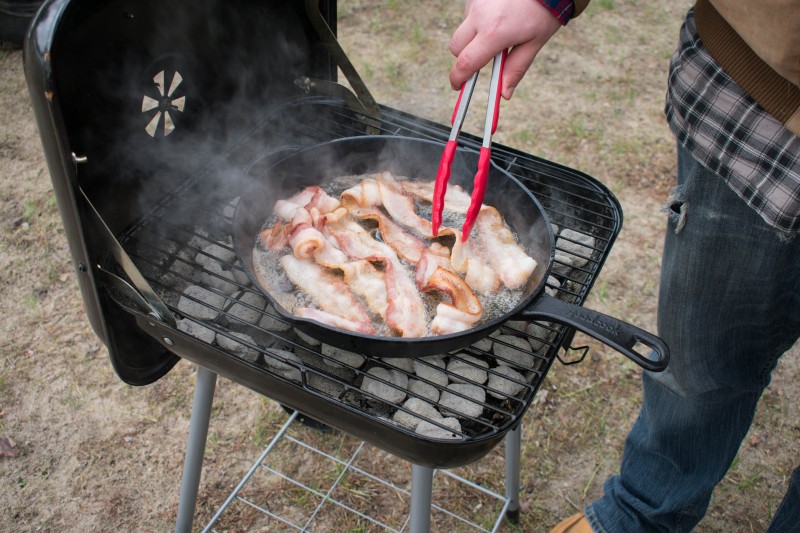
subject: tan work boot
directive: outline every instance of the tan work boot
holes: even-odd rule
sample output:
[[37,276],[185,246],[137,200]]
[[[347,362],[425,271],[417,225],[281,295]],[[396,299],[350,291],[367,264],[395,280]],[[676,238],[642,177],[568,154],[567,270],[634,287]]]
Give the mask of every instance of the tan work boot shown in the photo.
[[574,515],[564,520],[553,528],[550,533],[594,533],[585,515],[581,512]]

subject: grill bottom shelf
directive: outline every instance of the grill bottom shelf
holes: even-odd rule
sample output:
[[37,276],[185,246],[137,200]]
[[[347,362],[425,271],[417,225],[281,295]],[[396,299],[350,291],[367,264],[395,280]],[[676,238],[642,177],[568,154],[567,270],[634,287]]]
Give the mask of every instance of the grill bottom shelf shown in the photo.
[[[409,532],[430,521],[430,530],[490,532],[497,531],[512,507],[517,506],[517,494],[505,495],[502,480],[489,481],[484,487],[469,478],[469,469],[433,471],[429,504],[425,506],[427,483],[424,472],[413,480],[411,463],[398,466],[400,459],[336,430],[320,430],[301,423],[299,413],[293,412],[285,421],[264,450],[205,527],[204,532],[221,532],[244,528],[248,530],[327,531],[376,531]],[[519,428],[506,436],[519,442]],[[412,510],[412,501],[415,497],[423,511]],[[485,460],[495,460],[494,455],[503,452],[496,448]]]

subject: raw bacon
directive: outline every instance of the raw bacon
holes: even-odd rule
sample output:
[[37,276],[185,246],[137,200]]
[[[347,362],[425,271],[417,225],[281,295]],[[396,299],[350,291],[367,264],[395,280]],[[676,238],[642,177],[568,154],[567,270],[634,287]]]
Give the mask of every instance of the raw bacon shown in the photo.
[[339,227],[328,226],[332,235],[336,238],[340,248],[353,259],[378,262],[383,263],[387,297],[386,325],[404,337],[422,337],[427,331],[423,302],[409,274],[391,247],[374,239],[366,231],[353,221],[340,220],[336,223]]
[[413,199],[405,193],[401,185],[390,172],[383,172],[378,174],[377,180],[379,187],[383,206],[394,221],[401,225],[411,229],[428,238],[432,238],[432,229],[430,221],[421,218],[416,212]]
[[453,271],[464,274],[466,283],[481,295],[496,293],[502,285],[500,275],[496,272],[485,258],[474,249],[474,240],[462,241],[462,231],[447,227],[441,227],[438,233],[443,236],[449,235],[454,238],[451,254],[451,265]]
[[376,207],[365,207],[351,206],[348,211],[355,217],[364,220],[373,220],[377,222],[381,234],[382,240],[392,248],[398,255],[402,259],[413,264],[417,264],[420,260],[425,249],[425,246],[420,239],[406,232],[397,224]]
[[295,309],[294,314],[299,317],[314,320],[321,323],[335,327],[364,334],[374,334],[375,331],[369,322],[361,322],[349,320],[334,314],[329,313],[318,309],[304,307]]
[[310,259],[323,266],[330,268],[336,268],[343,263],[348,261],[347,255],[334,246],[319,230],[312,226],[306,225],[295,229],[289,239],[289,244],[294,252],[295,257],[302,259]]
[[382,201],[379,187],[377,181],[371,178],[365,178],[358,184],[344,191],[341,195],[342,204],[346,207],[353,205],[361,207],[376,207],[382,205]]
[[494,207],[487,206],[481,210],[476,220],[476,229],[484,249],[484,255],[507,287],[511,290],[521,288],[527,282],[537,265],[536,261],[525,253],[521,246],[517,243],[510,229],[505,223],[500,214]]
[[356,299],[345,282],[324,268],[309,260],[299,259],[288,253],[280,259],[280,263],[290,281],[308,295],[321,310],[354,322],[365,323],[370,323],[369,315],[363,307]]
[[[471,195],[466,192],[458,185],[449,185],[446,191],[445,198],[444,209],[455,213],[466,214],[471,202]],[[408,194],[426,201],[432,203],[434,187],[434,182],[406,181],[402,181],[401,184],[403,188]]]
[[359,260],[341,264],[339,267],[343,273],[345,281],[354,292],[365,300],[370,310],[379,315],[385,320],[386,318],[388,303],[388,299],[384,274],[380,271],[370,262],[366,260]]
[[479,299],[462,278],[452,272],[437,266],[421,290],[426,291],[439,291],[447,294],[451,301],[450,305],[443,302],[437,305],[437,312],[431,324],[431,332],[435,334],[444,334],[467,330],[480,320],[482,313],[482,306]]
[[[287,277],[308,299],[301,304],[290,291],[282,301],[293,315],[336,327],[366,334],[386,334],[387,328],[395,335],[411,338],[455,333],[473,328],[482,319],[483,307],[480,297],[497,293],[504,286],[515,290],[525,285],[537,263],[526,254],[496,209],[484,204],[476,221],[474,238],[463,243],[460,231],[446,227],[440,229],[439,238],[431,237],[431,224],[416,212],[415,198],[430,202],[433,194],[433,182],[399,181],[388,171],[360,178],[359,183],[345,190],[338,200],[316,186],[306,187],[288,199],[277,201],[272,213],[278,218],[274,225],[261,231],[256,245],[271,254],[284,253],[279,262]],[[466,213],[471,196],[457,185],[447,190],[445,209],[457,214]],[[435,315],[427,315],[422,293],[435,305]],[[368,227],[376,223],[380,240],[359,221],[368,221]]]

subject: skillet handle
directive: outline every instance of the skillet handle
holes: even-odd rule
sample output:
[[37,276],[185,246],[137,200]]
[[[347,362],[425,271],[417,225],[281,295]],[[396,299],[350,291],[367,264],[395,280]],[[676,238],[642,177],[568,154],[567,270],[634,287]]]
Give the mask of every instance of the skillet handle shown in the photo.
[[[535,300],[533,304],[519,313],[517,317],[527,319],[547,319],[574,327],[618,351],[646,370],[657,372],[664,371],[669,361],[669,348],[662,339],[642,329],[615,318],[593,310],[565,302],[543,293]],[[647,357],[633,350],[638,341],[653,350],[654,357]]]

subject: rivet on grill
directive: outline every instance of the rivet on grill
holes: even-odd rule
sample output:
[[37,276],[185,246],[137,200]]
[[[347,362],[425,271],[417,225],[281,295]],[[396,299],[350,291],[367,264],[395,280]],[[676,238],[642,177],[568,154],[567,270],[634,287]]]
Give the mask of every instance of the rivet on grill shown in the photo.
[[174,341],[170,338],[168,337],[164,337],[163,340],[165,344],[169,346],[173,346],[174,345]]

